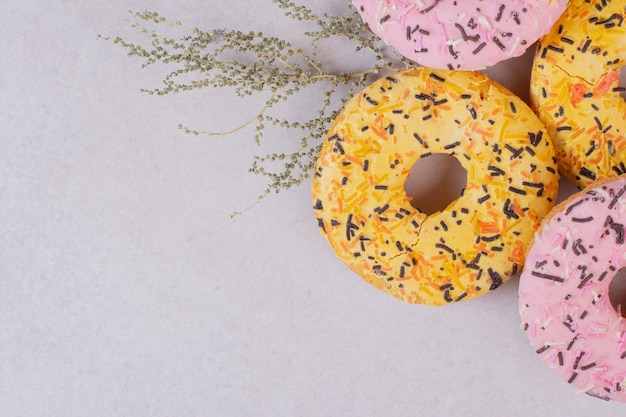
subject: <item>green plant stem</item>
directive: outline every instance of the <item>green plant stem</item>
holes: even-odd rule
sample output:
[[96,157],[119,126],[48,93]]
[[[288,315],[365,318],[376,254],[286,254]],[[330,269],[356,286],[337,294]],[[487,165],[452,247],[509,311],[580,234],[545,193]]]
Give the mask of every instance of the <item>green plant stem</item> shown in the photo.
[[[364,28],[359,15],[353,9],[349,17],[341,17],[325,14],[321,17],[306,7],[297,5],[291,0],[272,0],[291,19],[314,22],[318,30],[304,33],[310,39],[309,54],[294,46],[287,40],[254,32],[219,29],[205,30],[185,28],[180,22],[171,22],[155,12],[132,13],[136,21],[131,25],[148,37],[151,43],[146,47],[128,42],[120,37],[105,38],[125,48],[130,56],[143,58],[142,68],[159,63],[173,69],[163,78],[165,87],[143,91],[150,94],[163,95],[211,87],[232,87],[241,98],[268,91],[269,97],[256,115],[236,128],[221,132],[198,130],[178,125],[186,133],[197,135],[226,136],[254,125],[254,140],[260,144],[267,124],[301,132],[297,150],[290,153],[275,153],[254,157],[250,172],[268,177],[268,186],[258,197],[257,202],[272,192],[278,192],[303,183],[311,174],[327,129],[346,102],[372,79],[405,69],[409,63],[393,54],[394,59],[387,58],[388,48]],[[372,55],[372,66],[368,69],[352,72],[335,72],[325,69],[324,62],[319,61],[317,54],[321,41],[332,38],[344,38],[353,43],[355,53],[364,51]],[[275,104],[285,101],[309,87],[323,83],[325,93],[317,111],[313,111],[309,120],[302,122],[283,120],[273,116]],[[184,30],[185,35],[178,39],[159,34],[157,28]],[[338,86],[350,86],[348,94],[342,96],[338,94]],[[351,7],[350,1],[346,1],[347,7]]]

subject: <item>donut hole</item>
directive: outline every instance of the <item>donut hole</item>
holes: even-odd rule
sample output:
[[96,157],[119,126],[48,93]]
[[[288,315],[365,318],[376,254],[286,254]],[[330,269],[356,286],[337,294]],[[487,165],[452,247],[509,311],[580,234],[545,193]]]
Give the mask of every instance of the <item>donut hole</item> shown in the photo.
[[[622,316],[626,317],[626,267],[619,269],[616,275],[613,279],[609,287],[609,298],[612,305],[617,311],[621,311]],[[621,305],[621,309],[617,307]]]
[[404,185],[407,196],[411,198],[411,205],[427,215],[431,215],[437,212],[442,211],[462,195],[467,184],[467,172],[455,157],[447,154],[436,153],[424,158],[421,158],[414,164]]

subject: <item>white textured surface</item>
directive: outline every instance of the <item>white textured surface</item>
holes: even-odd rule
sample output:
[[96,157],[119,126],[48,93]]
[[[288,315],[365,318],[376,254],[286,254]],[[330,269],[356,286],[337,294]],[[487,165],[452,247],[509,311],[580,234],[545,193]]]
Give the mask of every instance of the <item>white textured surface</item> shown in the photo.
[[[165,97],[147,96],[138,89],[158,86],[162,71],[143,70],[118,47],[96,38],[96,34],[135,36],[128,24],[129,10],[151,9],[189,26],[253,28],[293,38],[295,45],[306,46],[300,29],[268,0],[152,1],[3,0],[0,6],[0,189],[0,416],[164,416],[575,416],[623,414],[626,406],[579,395],[544,368],[519,328],[515,279],[488,296],[443,308],[406,305],[366,285],[338,261],[317,230],[306,186],[273,196],[243,215],[230,220],[228,215],[249,205],[263,189],[266,181],[247,172],[253,156],[267,151],[253,144],[251,128],[225,138],[191,137],[177,129],[178,123],[209,130],[228,130],[254,115],[266,96],[241,101],[227,89]],[[527,57],[494,68],[489,73],[526,97]],[[342,1],[314,1],[315,10],[341,14],[345,9]],[[347,50],[326,57],[336,65],[355,65]],[[278,137],[268,139],[269,149],[290,141],[287,133],[277,131]],[[295,115],[307,111],[308,105],[290,109]],[[320,95],[309,91],[311,101]]]

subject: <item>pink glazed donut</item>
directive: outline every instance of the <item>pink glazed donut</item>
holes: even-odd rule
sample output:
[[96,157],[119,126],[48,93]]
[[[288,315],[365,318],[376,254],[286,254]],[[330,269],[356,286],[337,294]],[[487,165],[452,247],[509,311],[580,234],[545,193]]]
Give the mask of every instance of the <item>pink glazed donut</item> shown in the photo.
[[487,0],[353,0],[354,5],[362,17],[369,29],[407,58],[420,64],[434,68],[474,70],[493,65],[503,60],[523,54],[528,47],[549,31],[553,24],[566,8],[568,0],[511,0],[505,1]]
[[520,278],[519,295],[519,306],[522,324],[532,346],[546,365],[564,380],[576,387],[578,391],[607,400],[626,402],[626,321],[621,314],[621,307],[614,308],[609,298],[609,285],[619,270],[626,265],[625,227],[626,223],[626,175],[596,183],[555,207],[544,220],[527,255],[525,268]]

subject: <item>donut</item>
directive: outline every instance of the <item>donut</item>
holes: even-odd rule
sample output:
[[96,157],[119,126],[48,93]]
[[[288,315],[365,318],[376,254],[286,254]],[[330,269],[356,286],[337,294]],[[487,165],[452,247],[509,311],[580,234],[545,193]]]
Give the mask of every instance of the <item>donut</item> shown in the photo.
[[561,172],[581,189],[598,180],[626,172],[626,143],[625,133],[626,105],[619,93],[624,90],[619,84],[620,70],[626,58],[626,25],[624,21],[626,9],[623,1],[589,0],[573,0],[551,31],[539,42],[533,62],[530,95],[531,106],[546,126],[554,143]]
[[547,32],[567,6],[567,0],[516,0],[502,1],[490,0],[353,0],[353,4],[369,29],[406,58],[423,65],[440,69],[454,69],[475,70],[491,66],[503,60],[523,54],[527,48]]
[[547,366],[561,378],[574,386],[579,391],[601,398],[626,402],[626,323],[619,307],[614,309],[609,296],[609,286],[619,270],[626,265],[626,251],[624,229],[626,222],[626,175],[621,175],[599,181],[572,196],[557,206],[544,220],[528,252],[525,267],[520,276],[519,291],[519,307],[522,325],[533,348]]
[[[542,124],[523,101],[483,74],[476,72],[438,70],[418,67],[375,81],[347,103],[332,125],[322,145],[312,176],[312,200],[320,231],[341,260],[366,281],[377,288],[409,303],[442,305],[479,296],[497,288],[511,277],[522,265],[527,244],[542,219],[554,205],[558,187],[558,176],[552,144]],[[412,206],[403,185],[416,161],[436,153],[454,156],[467,172],[467,184],[461,196],[442,211],[427,215]]]

